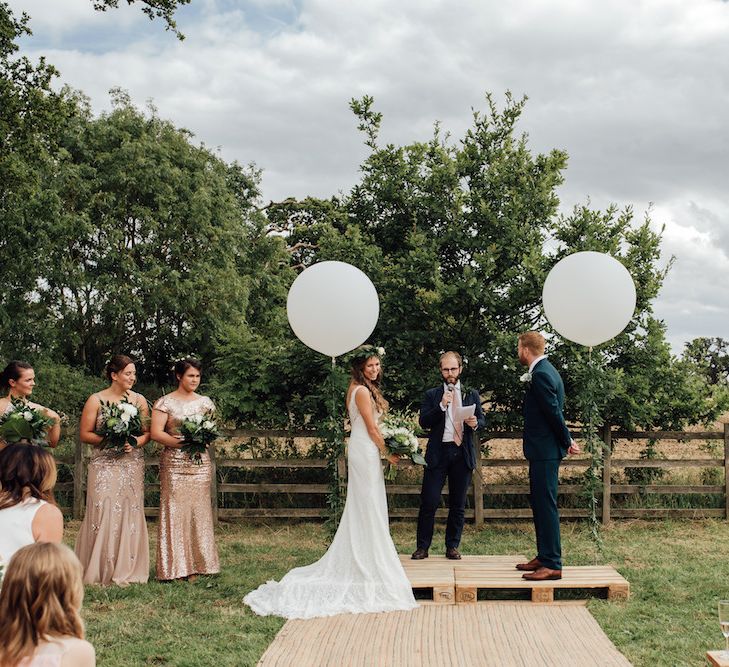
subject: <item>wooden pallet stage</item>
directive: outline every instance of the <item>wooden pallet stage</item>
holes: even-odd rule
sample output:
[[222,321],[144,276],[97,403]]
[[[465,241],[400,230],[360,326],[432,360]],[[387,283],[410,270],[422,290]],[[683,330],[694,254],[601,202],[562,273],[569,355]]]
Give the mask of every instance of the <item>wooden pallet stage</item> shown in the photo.
[[522,572],[515,569],[516,563],[529,560],[522,555],[490,556],[465,556],[459,561],[451,561],[442,556],[434,556],[415,562],[406,555],[400,555],[401,561],[413,588],[432,590],[432,602],[439,604],[471,604],[477,601],[479,590],[529,590],[533,602],[548,603],[553,602],[555,589],[606,589],[608,599],[615,600],[627,599],[629,595],[629,583],[611,566],[568,566],[563,569],[563,579],[555,581],[532,582],[522,579]]
[[630,663],[612,644],[583,604],[536,605],[522,602],[485,602],[465,605],[428,604],[412,611],[375,614],[344,614],[327,618],[287,621],[259,662],[259,667],[483,667],[630,667]]
[[[516,562],[523,562],[527,559],[519,555],[493,556],[463,555],[461,561],[454,561],[446,559],[444,555],[431,555],[429,558],[417,561],[411,559],[409,555],[401,554],[400,559],[413,589],[424,590],[431,592],[430,601],[437,604],[456,604],[456,569],[467,564],[474,565],[488,563],[496,565],[501,564],[510,564],[512,568]],[[426,600],[418,600],[422,603]]]

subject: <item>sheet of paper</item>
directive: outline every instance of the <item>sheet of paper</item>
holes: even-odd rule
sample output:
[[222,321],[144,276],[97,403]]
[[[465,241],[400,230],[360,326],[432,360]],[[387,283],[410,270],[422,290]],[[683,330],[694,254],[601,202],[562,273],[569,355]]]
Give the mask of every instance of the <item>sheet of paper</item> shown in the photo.
[[464,421],[475,414],[475,405],[466,405],[468,406],[456,407],[454,405],[454,422],[458,423]]

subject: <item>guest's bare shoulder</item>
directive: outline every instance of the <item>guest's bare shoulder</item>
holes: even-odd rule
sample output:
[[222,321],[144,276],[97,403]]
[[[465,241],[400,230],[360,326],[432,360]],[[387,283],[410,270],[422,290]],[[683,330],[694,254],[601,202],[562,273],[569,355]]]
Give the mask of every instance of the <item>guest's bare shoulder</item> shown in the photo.
[[67,648],[63,655],[61,662],[61,667],[95,667],[96,663],[95,654],[95,650],[92,644],[88,641],[76,638],[70,638],[63,641]]

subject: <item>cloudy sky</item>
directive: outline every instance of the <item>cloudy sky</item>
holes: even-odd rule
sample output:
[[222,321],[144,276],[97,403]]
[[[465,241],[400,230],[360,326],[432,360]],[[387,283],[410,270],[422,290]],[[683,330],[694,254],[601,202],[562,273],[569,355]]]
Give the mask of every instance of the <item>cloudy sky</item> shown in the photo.
[[729,336],[729,3],[724,0],[521,0],[511,3],[484,0],[196,0],[176,13],[178,25],[187,38],[180,43],[161,21],[150,22],[135,5],[101,14],[93,11],[91,0],[8,0],[13,11],[30,13],[33,36],[23,41],[23,52],[32,57],[43,54],[60,69],[62,81],[87,93],[96,112],[109,109],[109,88],[122,86],[140,106],[151,98],[162,116],[194,132],[198,140],[219,149],[223,158],[255,163],[262,169],[265,200],[309,195],[326,197],[350,189],[365,151],[347,102],[369,93],[384,116],[382,139],[400,144],[428,139],[436,119],[457,138],[470,123],[472,108],[483,110],[485,90],[501,101],[506,90],[530,97],[520,125],[535,152],[564,148],[571,158],[560,196],[564,212],[589,200],[593,207],[632,205],[640,221],[648,209],[656,227],[664,226],[664,256],[677,258],[654,309],[667,324],[669,340],[677,354],[685,341],[698,336]]

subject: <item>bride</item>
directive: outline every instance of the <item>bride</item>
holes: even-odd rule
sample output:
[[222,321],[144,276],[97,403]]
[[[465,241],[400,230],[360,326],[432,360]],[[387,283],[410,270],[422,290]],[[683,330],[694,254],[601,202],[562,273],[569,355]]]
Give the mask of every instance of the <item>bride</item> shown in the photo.
[[[388,407],[379,387],[382,373],[379,355],[373,345],[358,349],[352,361],[351,379],[347,395],[347,407],[350,415],[351,429],[348,448],[348,482],[346,502],[340,524],[329,549],[320,560],[310,565],[291,570],[278,582],[270,580],[245,596],[244,601],[258,615],[276,615],[288,618],[311,618],[346,613],[362,613],[412,609],[418,606],[390,535],[385,487],[380,459],[386,452],[384,441],[376,422]],[[394,464],[398,458],[394,455],[390,459]]]

